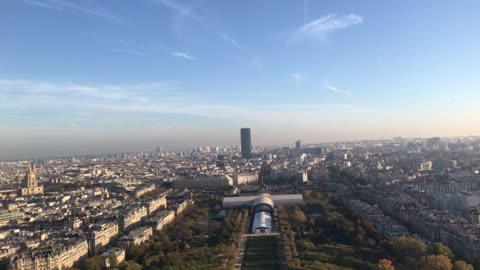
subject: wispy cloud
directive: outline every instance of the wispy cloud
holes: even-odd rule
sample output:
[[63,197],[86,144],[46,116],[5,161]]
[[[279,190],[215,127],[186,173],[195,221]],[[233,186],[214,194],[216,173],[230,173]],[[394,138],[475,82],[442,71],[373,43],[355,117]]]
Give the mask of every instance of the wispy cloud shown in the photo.
[[162,54],[176,57],[180,59],[187,60],[199,60],[198,58],[188,53],[171,49],[163,44],[158,42],[142,41],[136,41],[125,39],[118,39],[101,37],[95,36],[90,37],[94,39],[99,42],[106,48],[113,52],[118,53],[142,57]]
[[149,1],[160,4],[175,11],[181,18],[188,18],[198,23],[207,29],[212,32],[220,39],[226,43],[238,49],[242,49],[241,44],[231,35],[214,27],[207,22],[204,18],[190,9],[173,1],[167,0],[149,0]]
[[[13,114],[17,112],[35,116],[30,112],[39,109],[52,112],[52,118],[60,112],[66,112],[79,115],[88,112],[93,114],[103,112],[116,120],[120,117],[117,113],[138,113],[140,122],[144,114],[162,114],[239,120],[258,121],[260,116],[262,120],[271,121],[280,119],[291,121],[298,118],[317,118],[325,116],[324,110],[347,113],[356,112],[360,108],[344,106],[346,104],[324,104],[320,106],[315,102],[300,105],[295,103],[286,102],[279,105],[251,104],[238,103],[232,100],[212,104],[211,99],[200,95],[182,95],[182,90],[177,88],[175,84],[158,82],[154,83],[120,84],[93,85],[87,84],[45,82],[22,80],[0,80],[0,95],[5,97],[1,110],[7,111]],[[286,108],[281,112],[274,109],[279,107]]]
[[11,94],[22,97],[31,96],[42,96],[59,97],[63,98],[67,97],[82,100],[94,98],[116,101],[125,100],[135,100],[139,101],[144,100],[148,99],[140,94],[151,91],[161,91],[159,90],[169,91],[175,88],[172,84],[155,82],[155,83],[130,84],[124,85],[88,85],[72,83],[55,83],[39,81],[11,80],[0,79],[0,93]]
[[199,19],[199,17],[193,12],[190,9],[178,4],[173,1],[167,0],[150,0],[151,2],[155,2],[163,5],[176,11],[179,15],[192,18],[195,19]]
[[237,48],[238,49],[242,49],[242,47],[237,40],[236,41],[233,37],[226,33],[220,32],[218,32],[217,35],[223,40],[233,46]]
[[341,89],[327,82],[324,82],[323,87],[328,90],[329,90],[337,94],[348,96],[352,96],[352,94],[351,92],[347,90]]
[[171,55],[177,57],[187,60],[196,60],[194,61],[198,60],[197,58],[186,53],[182,52],[172,52]]
[[24,0],[24,2],[30,5],[37,6],[41,7],[46,8],[57,10],[62,10],[63,8],[61,6],[49,3],[49,1],[41,0]]
[[324,39],[330,34],[336,31],[351,27],[355,25],[359,24],[363,22],[363,18],[361,16],[354,14],[340,16],[333,14],[329,14],[327,15],[306,23],[297,29],[292,33],[291,38],[293,40],[304,38]]
[[79,4],[79,1],[59,0],[24,0],[25,3],[30,5],[35,6],[52,9],[59,11],[70,9],[79,12],[86,14],[103,18],[112,21],[116,23],[125,23],[125,19],[93,6],[89,5]]
[[248,65],[255,70],[260,72],[264,70],[264,65],[244,46],[231,34],[226,31],[216,24],[212,24],[204,17],[200,14],[194,11],[192,8],[182,5],[175,1],[171,0],[147,0],[147,1],[159,4],[174,11],[177,14],[176,23],[174,26],[174,31],[177,32],[177,35],[182,36],[179,32],[184,20],[190,20],[196,23],[196,25],[202,27],[215,36],[220,40],[226,44],[236,49],[243,55],[243,59],[247,61],[242,61],[243,63]]

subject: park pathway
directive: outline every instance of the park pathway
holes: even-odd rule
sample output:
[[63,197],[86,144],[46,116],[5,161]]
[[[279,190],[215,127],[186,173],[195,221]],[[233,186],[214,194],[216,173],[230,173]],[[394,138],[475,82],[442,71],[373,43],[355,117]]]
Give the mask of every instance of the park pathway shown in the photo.
[[242,240],[235,260],[235,264],[234,269],[236,270],[240,270],[242,267],[242,263],[244,258],[245,252],[246,244],[248,237],[247,235],[243,235],[242,238]]

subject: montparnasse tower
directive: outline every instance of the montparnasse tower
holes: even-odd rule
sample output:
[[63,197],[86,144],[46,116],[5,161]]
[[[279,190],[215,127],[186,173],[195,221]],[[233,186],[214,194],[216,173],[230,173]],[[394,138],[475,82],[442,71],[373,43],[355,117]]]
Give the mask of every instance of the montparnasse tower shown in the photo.
[[39,186],[37,180],[36,176],[33,170],[31,165],[29,164],[27,171],[22,181],[22,183],[20,193],[21,196],[26,196],[30,195],[43,194],[44,190],[42,185]]

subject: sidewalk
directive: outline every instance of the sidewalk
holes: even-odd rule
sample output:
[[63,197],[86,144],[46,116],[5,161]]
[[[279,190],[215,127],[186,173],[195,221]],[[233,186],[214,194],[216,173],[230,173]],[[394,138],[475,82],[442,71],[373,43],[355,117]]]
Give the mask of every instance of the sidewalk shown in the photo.
[[246,244],[248,237],[247,235],[243,235],[242,237],[242,241],[238,250],[238,253],[235,260],[236,263],[235,264],[234,269],[239,270],[242,268],[242,264],[244,257]]

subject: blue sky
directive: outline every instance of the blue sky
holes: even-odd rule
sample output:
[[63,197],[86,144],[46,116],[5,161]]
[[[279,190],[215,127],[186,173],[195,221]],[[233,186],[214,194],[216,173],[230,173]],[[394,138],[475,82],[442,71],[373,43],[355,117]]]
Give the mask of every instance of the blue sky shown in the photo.
[[393,137],[479,135],[480,129],[479,112],[480,22],[478,1],[337,1],[252,1],[104,0],[4,0],[0,5],[0,159],[46,155],[149,150],[158,145],[171,149],[207,144],[238,144],[240,127],[251,126],[254,144],[287,144],[298,138],[311,143],[337,140]]

